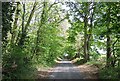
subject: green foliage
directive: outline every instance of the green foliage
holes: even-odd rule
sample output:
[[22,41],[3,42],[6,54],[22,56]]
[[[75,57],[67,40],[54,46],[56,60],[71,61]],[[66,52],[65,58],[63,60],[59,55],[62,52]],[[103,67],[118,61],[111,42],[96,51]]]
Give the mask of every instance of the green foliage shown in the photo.
[[116,79],[120,79],[119,78],[118,72],[119,73],[118,69],[120,69],[120,68],[115,68],[111,67],[109,68],[105,68],[100,70],[100,73],[99,78],[102,79],[114,79],[112,80]]
[[[2,46],[3,56],[2,54],[3,62],[3,78],[10,79],[15,79],[36,78],[37,68],[44,67],[49,67],[54,65],[55,63],[55,59],[59,56],[63,57],[64,52],[68,54],[68,58],[72,59],[72,58],[77,56],[79,58],[87,58],[84,56],[90,56],[90,62],[87,62],[88,64],[92,64],[100,66],[105,66],[106,60],[107,56],[101,59],[101,53],[99,53],[97,49],[99,49],[106,50],[110,53],[111,57],[106,61],[111,61],[110,65],[114,60],[114,67],[110,66],[109,68],[104,68],[100,70],[100,78],[106,78],[110,79],[112,78],[114,79],[119,77],[120,73],[119,69],[120,65],[120,44],[119,35],[120,31],[119,24],[120,26],[119,19],[119,10],[120,4],[118,3],[100,3],[102,2],[96,3],[81,3],[77,2],[75,3],[70,2],[66,2],[68,7],[71,9],[67,11],[67,15],[68,20],[71,25],[67,31],[67,36],[65,37],[60,36],[61,32],[61,27],[59,27],[60,24],[66,17],[62,19],[60,16],[61,16],[61,9],[57,3],[52,4],[48,2],[38,3],[39,2],[31,3],[22,3],[16,2],[20,4],[18,7],[15,1],[15,3],[11,2],[3,2],[2,13],[2,37]],[[76,63],[81,64],[86,62],[84,59],[78,59]],[[109,36],[110,40],[110,41],[106,40]],[[107,50],[107,47],[112,49],[111,50]],[[70,17],[71,15],[72,19]],[[30,9],[33,8],[32,10]],[[93,46],[94,48],[91,47]]]
[[65,53],[69,54],[68,55],[69,60],[70,59],[75,55],[75,51],[76,51],[74,47],[72,46],[66,46],[65,51]]
[[[36,16],[32,13],[34,13],[34,11],[30,11],[32,12],[29,14],[28,15],[30,7],[30,6],[34,8],[35,6],[35,4],[37,8],[37,2],[35,3],[33,4],[29,4],[25,3],[24,7],[27,7],[23,9],[25,9],[25,12],[22,12],[19,14],[18,13],[16,18],[16,13],[13,12],[10,12],[11,8],[12,4],[10,2],[6,3],[3,3],[3,5],[9,5],[7,6],[6,6],[3,12],[5,12],[3,16],[3,21],[8,20],[9,20],[11,24],[5,24],[5,22],[1,25],[3,25],[3,30],[7,32],[1,32],[4,34],[3,37],[4,38],[8,37],[8,44],[3,47],[3,69],[3,78],[6,79],[30,79],[34,78],[35,79],[37,75],[37,69],[41,67],[49,67],[54,65],[55,63],[55,61],[54,60],[59,56],[63,54],[64,45],[63,47],[64,42],[63,37],[61,37],[59,36],[60,32],[60,30],[57,26],[59,25],[58,21],[62,19],[58,18],[59,20],[51,22],[49,21],[47,21],[49,17],[50,16],[51,18],[51,15],[47,16],[51,10],[51,8],[48,12],[48,6],[46,5],[50,4],[45,2],[43,3],[38,4],[41,5],[45,4],[44,5],[42,8],[43,9],[43,13],[42,13],[35,17],[37,18],[35,19],[39,19],[39,20],[33,20],[32,18]],[[10,20],[13,19],[15,15],[15,19],[18,18],[18,20],[14,20],[16,23]],[[6,28],[7,26],[11,27],[11,28],[8,28],[8,30],[4,30],[5,26]],[[20,5],[19,7],[21,11],[23,7],[23,5]],[[10,17],[7,16],[7,18],[5,15],[9,14],[7,13],[11,13]],[[10,30],[14,31],[15,29],[15,33],[9,33],[9,34],[7,33],[12,31]],[[55,14],[53,18],[58,17],[55,15],[59,15],[52,12]],[[6,7],[10,10],[6,11]],[[16,28],[14,28],[15,24],[17,24]],[[24,18],[29,20],[28,21],[24,20]],[[31,20],[35,21],[31,23],[30,22]],[[16,38],[12,39],[12,36]],[[5,41],[6,40],[1,41],[4,43]],[[35,12],[38,12],[35,9]],[[41,21],[40,19],[40,15],[41,17]],[[13,28],[12,28],[12,24],[13,24]],[[13,5],[16,6],[16,4]],[[13,15],[12,15],[13,13],[15,14]],[[32,14],[32,16],[30,15],[31,14]],[[20,16],[22,15],[23,17]],[[17,21],[19,22],[18,24]],[[25,28],[24,26],[25,23]],[[8,18],[12,18],[10,19]],[[21,25],[22,23],[22,27]],[[19,19],[18,17],[19,16]]]
[[7,41],[8,39],[7,35],[9,31],[10,34],[11,32],[11,27],[12,29],[11,25],[13,20],[12,17],[15,10],[15,6],[13,4],[15,3],[11,2],[13,3],[6,2],[3,2],[2,5],[2,36],[3,46],[7,46],[5,45],[9,42]]
[[[104,71],[101,71],[100,75],[109,79],[118,77],[118,73],[116,74],[117,71],[113,72],[115,68],[115,71],[119,66],[119,51],[120,49],[118,48],[120,44],[118,42],[120,41],[116,40],[118,38],[119,40],[119,30],[120,28],[118,28],[119,22],[118,18],[119,18],[118,14],[119,10],[119,6],[120,6],[119,2],[110,3],[110,2],[105,3],[101,2],[97,3],[85,3],[71,2],[67,2],[67,7],[68,5],[70,9],[68,12],[69,15],[73,17],[74,18],[69,20],[72,26],[73,27],[69,28],[68,33],[69,33],[68,40],[71,46],[69,49],[72,50],[76,49],[76,52],[80,54],[80,56],[84,55],[89,54],[90,58],[90,62],[87,63],[89,64],[93,64],[104,67],[106,63],[106,61],[110,63],[111,64],[110,67],[112,68],[108,68],[109,70],[105,69]],[[102,51],[103,49],[105,53],[106,51],[106,57],[101,60],[101,56],[103,56],[101,52],[98,51]],[[76,35],[81,35],[81,40],[78,41],[83,43],[79,43],[81,45],[78,45],[77,39],[79,39],[79,36]],[[78,64],[82,62],[78,60]],[[112,72],[114,73],[113,78],[112,76]],[[115,65],[116,66],[111,66],[111,65]],[[84,33],[84,37],[83,39],[83,35]],[[77,45],[75,48],[76,43]],[[70,49],[73,48],[75,49]],[[93,5],[93,9],[92,7]],[[86,22],[85,20],[86,18]],[[86,44],[86,48],[85,46]],[[86,50],[86,54],[85,52]],[[107,61],[106,59],[107,57]],[[110,72],[108,71],[110,70]],[[105,77],[104,76],[105,73]]]
[[[26,49],[23,49],[17,46],[13,46],[15,47],[11,47],[13,48],[9,50],[12,50],[8,53],[9,57],[4,55],[3,60],[3,68],[6,70],[2,70],[8,73],[4,75],[3,73],[3,78],[8,79],[26,79],[27,77],[27,79],[31,78],[35,78],[34,77],[35,74],[31,73],[36,71],[35,67],[31,66],[32,64],[32,60],[30,60],[29,56],[28,58],[29,54],[27,49],[27,52]],[[28,77],[28,74],[32,74],[30,75]],[[7,56],[7,53],[6,54]]]
[[82,64],[86,63],[85,59],[78,59],[74,64],[78,65],[82,65]]

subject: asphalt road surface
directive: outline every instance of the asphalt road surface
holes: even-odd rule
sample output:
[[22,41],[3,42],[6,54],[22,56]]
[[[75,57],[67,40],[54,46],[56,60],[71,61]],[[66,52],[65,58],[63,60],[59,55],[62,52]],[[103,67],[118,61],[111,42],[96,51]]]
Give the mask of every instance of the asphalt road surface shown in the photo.
[[70,62],[72,61],[61,61],[61,62],[57,64],[57,65],[50,74],[49,77],[49,79],[83,79],[84,76],[82,75],[77,67],[77,66],[74,65]]

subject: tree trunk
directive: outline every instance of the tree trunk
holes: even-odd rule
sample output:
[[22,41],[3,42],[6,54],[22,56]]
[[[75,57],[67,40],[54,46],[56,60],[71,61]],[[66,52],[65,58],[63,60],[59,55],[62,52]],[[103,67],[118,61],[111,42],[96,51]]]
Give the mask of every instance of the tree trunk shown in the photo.
[[21,38],[18,44],[18,45],[22,45],[23,40],[22,42],[22,40],[24,36],[23,35],[25,31],[24,28],[24,22],[25,18],[24,20],[25,16],[25,3],[23,3],[23,8],[22,21],[22,33]]
[[115,64],[117,60],[116,58],[117,58],[115,55],[115,45],[119,39],[118,37],[116,40],[112,45],[112,51],[111,51],[113,54],[112,53],[113,57],[113,58],[111,62],[112,67],[115,67]]
[[106,66],[109,67],[111,62],[110,60],[111,56],[111,39],[109,34],[110,28],[109,29],[110,23],[110,7],[108,3],[109,10],[108,8],[108,12],[107,16],[108,14],[107,18],[108,22],[107,29],[107,43],[106,41],[107,47],[106,46],[107,50],[107,55],[106,58],[107,56],[107,61]]
[[110,64],[111,52],[111,42],[110,37],[111,36],[107,35],[107,64],[108,68]]
[[88,60],[87,47],[87,16],[85,16],[84,19],[84,58],[86,62]]
[[88,49],[87,45],[88,47],[88,41],[87,43],[88,39],[87,31],[88,27],[88,17],[87,19],[88,15],[88,3],[86,3],[85,6],[85,10],[84,23],[84,58],[87,63],[88,58],[89,59],[88,51],[87,47]]
[[20,39],[18,43],[19,46],[23,46],[24,44],[25,39],[27,35],[27,30],[31,20],[35,11],[36,5],[37,7],[37,2],[34,3],[34,4],[31,12],[27,22],[24,28],[22,28],[22,36],[21,34]]
[[18,19],[19,13],[20,12],[19,7],[20,3],[18,1],[17,3],[15,15],[15,17],[12,30],[14,31],[12,31],[11,44],[14,44],[15,42],[16,33],[18,33],[16,31]]
[[45,1],[43,5],[43,10],[42,11],[40,23],[39,27],[37,31],[37,36],[35,44],[35,47],[33,51],[33,55],[31,56],[31,60],[34,56],[35,55],[37,55],[39,49],[40,52],[39,44],[41,39],[42,40],[41,38],[40,40],[40,30],[41,28],[45,23],[47,19],[46,20],[47,16],[46,14],[47,14],[46,6],[47,8],[47,3]]
[[[92,34],[92,32],[93,26],[92,28],[93,24],[92,25],[93,20],[94,10],[94,3],[93,2],[92,8],[90,10],[93,10],[93,11],[91,11],[90,16],[91,14],[90,20],[89,31],[88,29],[89,32],[87,38],[87,50],[88,56],[90,55],[90,42]],[[91,59],[88,57],[88,61],[89,60]]]

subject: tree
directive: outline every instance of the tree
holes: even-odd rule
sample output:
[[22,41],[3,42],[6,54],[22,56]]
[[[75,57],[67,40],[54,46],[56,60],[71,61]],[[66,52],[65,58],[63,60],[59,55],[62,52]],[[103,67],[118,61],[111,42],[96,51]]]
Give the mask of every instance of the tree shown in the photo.
[[[77,28],[77,27],[80,29],[77,30],[73,30],[79,32],[78,34],[81,33],[85,32],[84,33],[84,43],[83,47],[84,53],[84,58],[87,62],[90,58],[89,59],[90,54],[90,50],[89,52],[90,46],[90,42],[92,34],[93,24],[94,11],[95,7],[95,3],[93,2],[88,3],[84,3],[76,2],[78,3],[68,2],[69,5],[68,6],[70,7],[72,11],[71,11],[71,13],[70,13],[67,14],[70,14],[71,17],[71,14],[72,12],[72,15],[74,16],[74,21],[73,19],[72,24],[75,20],[77,23],[80,23],[79,26],[74,27]],[[78,21],[80,22],[77,22]],[[83,24],[85,25],[82,25]]]
[[11,26],[12,23],[11,22],[13,21],[12,17],[15,10],[15,6],[12,5],[15,3],[3,2],[2,5],[2,35],[3,47],[6,47],[8,42],[8,37],[7,36],[8,32],[12,33],[11,30],[12,27]]
[[23,8],[24,12],[23,10],[23,16],[22,29],[22,33],[20,37],[20,39],[18,43],[19,46],[23,46],[24,44],[25,39],[27,34],[27,30],[31,20],[35,11],[36,5],[37,7],[37,2],[34,2],[34,4],[29,17],[25,26],[24,25],[24,20],[25,8],[25,4],[23,4]]

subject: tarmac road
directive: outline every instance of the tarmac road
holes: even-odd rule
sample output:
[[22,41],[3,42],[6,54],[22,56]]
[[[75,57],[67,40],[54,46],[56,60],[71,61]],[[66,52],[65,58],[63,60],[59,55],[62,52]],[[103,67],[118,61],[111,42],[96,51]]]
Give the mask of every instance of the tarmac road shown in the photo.
[[78,66],[73,65],[71,61],[61,61],[61,62],[57,64],[57,65],[50,74],[49,77],[49,79],[83,79],[84,76],[82,75],[77,67]]

